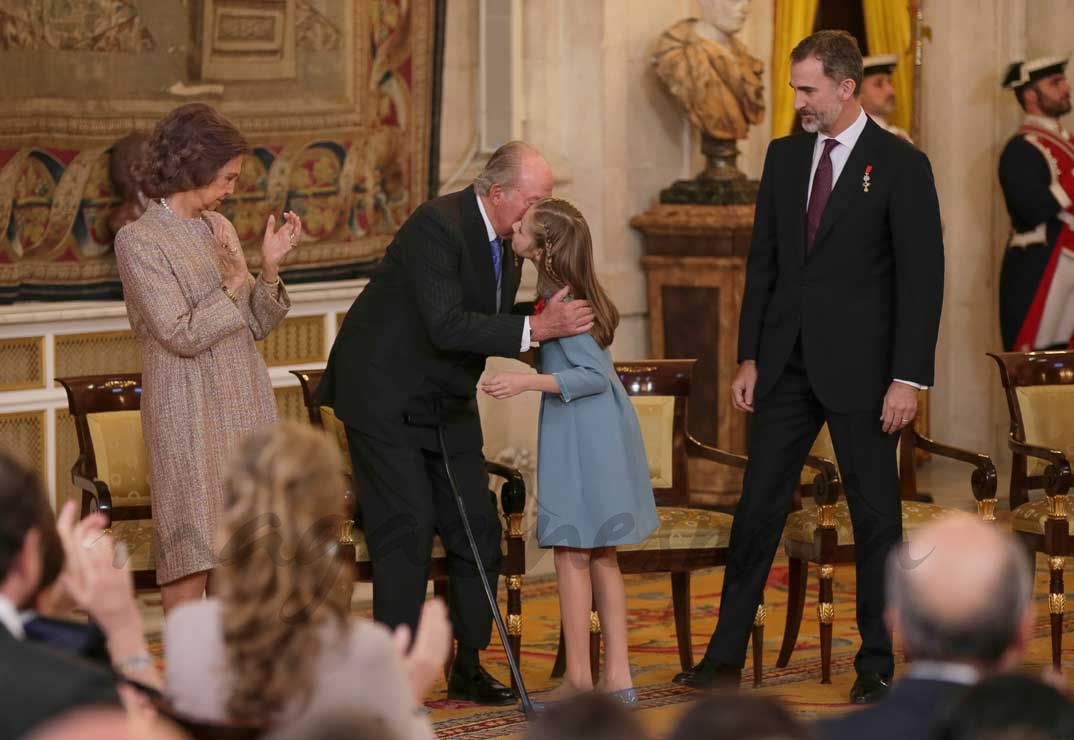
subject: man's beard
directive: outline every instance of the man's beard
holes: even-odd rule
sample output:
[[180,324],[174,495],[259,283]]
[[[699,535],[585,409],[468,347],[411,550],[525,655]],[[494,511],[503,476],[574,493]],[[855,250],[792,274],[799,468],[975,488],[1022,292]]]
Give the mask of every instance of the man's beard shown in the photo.
[[1069,96],[1056,99],[1049,98],[1041,94],[1038,99],[1041,112],[1046,116],[1054,118],[1058,118],[1071,112],[1072,108],[1071,100]]
[[[809,133],[816,133],[819,131],[829,130],[838,118],[842,110],[842,106],[833,106],[833,108],[826,111],[822,111],[815,109],[806,107],[799,111],[803,130]],[[806,117],[807,112],[813,114],[808,121]]]

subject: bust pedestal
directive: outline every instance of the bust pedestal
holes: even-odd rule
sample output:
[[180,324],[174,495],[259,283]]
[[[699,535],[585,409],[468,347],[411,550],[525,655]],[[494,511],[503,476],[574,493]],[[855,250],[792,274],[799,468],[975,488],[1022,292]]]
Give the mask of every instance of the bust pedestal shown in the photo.
[[[647,280],[650,344],[654,358],[697,358],[688,410],[688,423],[691,434],[705,443],[734,452],[745,453],[747,415],[732,408],[730,400],[730,386],[737,368],[738,321],[745,281],[745,266],[752,232],[754,205],[693,205],[657,204],[629,222],[645,236],[642,264]],[[741,493],[741,471],[703,461],[691,461],[690,479],[698,504],[733,508]]]

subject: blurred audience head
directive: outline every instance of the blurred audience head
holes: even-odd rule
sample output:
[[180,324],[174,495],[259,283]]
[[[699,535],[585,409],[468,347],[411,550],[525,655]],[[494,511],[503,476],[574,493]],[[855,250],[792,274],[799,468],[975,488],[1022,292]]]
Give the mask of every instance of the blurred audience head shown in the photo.
[[378,718],[368,716],[352,709],[340,708],[316,713],[267,736],[267,740],[405,740]]
[[615,699],[600,693],[592,692],[583,694],[551,706],[532,723],[526,735],[526,740],[647,740],[648,736],[643,726],[631,710]]
[[[31,601],[40,588],[47,573],[54,581],[63,562],[62,554],[48,502],[37,475],[9,454],[0,451],[0,595],[9,600],[17,608],[22,608]],[[43,558],[47,551],[52,553],[47,568]],[[60,548],[58,557],[52,544]],[[54,535],[57,542],[49,544]],[[54,563],[57,556],[60,563]]]
[[1011,669],[1021,664],[1033,623],[1032,570],[1027,554],[1010,535],[967,514],[948,516],[917,531],[912,541],[897,548],[889,558],[887,570],[888,621],[909,656],[915,660],[970,664],[987,671]]
[[345,563],[338,553],[338,538],[344,510],[344,479],[340,453],[321,430],[294,423],[281,423],[252,432],[242,443],[226,477],[220,543],[221,566],[213,573],[219,587],[228,671],[234,676],[227,710],[236,719],[267,719],[292,706],[291,697],[308,698],[315,682],[314,674],[326,626],[342,628],[349,613],[353,563]]
[[669,736],[673,740],[806,740],[809,736],[796,719],[774,699],[742,692],[713,694],[698,701],[681,717]]
[[1074,737],[1074,704],[1054,687],[1038,679],[1016,674],[1006,674],[987,678],[968,689],[957,701],[950,705],[935,727],[932,740],[1064,740]]

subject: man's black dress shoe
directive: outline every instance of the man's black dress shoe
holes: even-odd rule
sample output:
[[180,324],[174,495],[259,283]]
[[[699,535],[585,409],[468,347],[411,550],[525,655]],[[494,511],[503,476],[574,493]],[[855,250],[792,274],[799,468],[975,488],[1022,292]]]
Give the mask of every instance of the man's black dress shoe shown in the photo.
[[465,700],[485,705],[496,706],[508,705],[517,701],[516,696],[512,690],[495,679],[481,666],[477,666],[476,670],[467,674],[453,670],[448,681],[448,699]]
[[718,662],[708,658],[704,658],[692,668],[676,675],[672,681],[677,684],[698,689],[739,687],[741,679],[741,668]]
[[874,672],[864,672],[858,674],[850,692],[850,702],[858,704],[871,703],[881,699],[890,691],[890,679]]

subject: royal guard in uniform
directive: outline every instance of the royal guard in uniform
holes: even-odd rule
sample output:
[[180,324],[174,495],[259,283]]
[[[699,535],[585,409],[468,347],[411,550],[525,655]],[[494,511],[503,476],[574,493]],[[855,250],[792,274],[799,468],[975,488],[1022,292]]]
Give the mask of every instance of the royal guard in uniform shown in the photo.
[[1027,351],[1070,347],[1074,336],[1074,197],[1074,141],[1060,123],[1060,118],[1071,111],[1071,92],[1065,73],[1068,57],[1052,57],[1010,64],[1002,86],[1013,91],[1026,116],[1021,126],[1006,145],[999,160],[999,177],[1012,227],[1002,265],[1000,280],[1000,323],[1004,348],[1009,351]]

